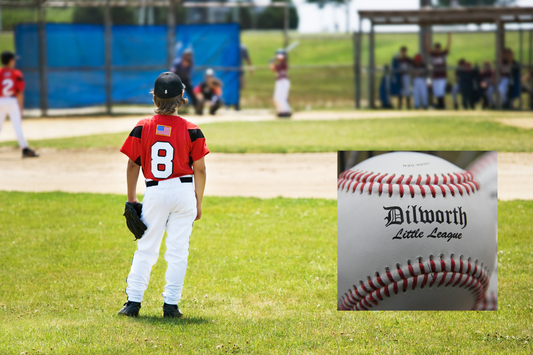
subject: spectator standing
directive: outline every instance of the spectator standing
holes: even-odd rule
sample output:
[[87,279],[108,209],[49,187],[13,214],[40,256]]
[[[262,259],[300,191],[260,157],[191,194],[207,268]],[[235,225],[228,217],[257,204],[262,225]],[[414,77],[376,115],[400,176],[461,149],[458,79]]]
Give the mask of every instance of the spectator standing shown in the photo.
[[194,64],[193,59],[193,53],[192,49],[188,48],[182,52],[181,56],[176,58],[173,63],[170,71],[178,75],[182,81],[185,86],[185,90],[188,98],[193,106],[196,107],[197,102],[193,90],[194,87],[192,81],[192,76]]
[[429,32],[426,38],[426,48],[429,54],[432,68],[432,81],[433,95],[437,100],[436,109],[445,109],[445,100],[444,102],[447,81],[446,64],[446,58],[449,53],[451,42],[451,33],[448,33],[448,38],[446,48],[443,50],[439,42],[435,43],[433,49],[431,47],[431,38]]
[[474,91],[472,72],[472,67],[470,63],[465,60],[459,70],[459,86],[461,94],[462,100],[462,105],[464,110],[470,109],[474,109],[473,91]]
[[412,59],[407,56],[407,49],[404,45],[400,49],[400,54],[398,60],[399,65],[399,69],[401,76],[401,85],[399,99],[399,103],[398,108],[402,109],[402,100],[405,96],[406,104],[406,108],[409,109],[411,108],[410,98],[411,94],[411,75]]
[[239,57],[240,61],[239,68],[240,66],[239,73],[239,92],[237,104],[236,103],[235,108],[238,112],[240,109],[240,93],[245,87],[246,82],[245,78],[246,74],[246,70],[244,68],[244,61],[248,66],[248,71],[250,76],[253,76],[253,70],[252,63],[247,46],[241,43],[239,48],[240,52],[240,56]]
[[461,69],[464,64],[465,61],[462,57],[458,62],[455,71],[455,83],[452,88],[452,97],[455,111],[456,110],[458,110],[459,106],[458,101],[458,97],[460,90],[460,75]]
[[500,77],[500,81],[498,84],[498,91],[500,96],[501,104],[504,108],[508,106],[508,96],[511,74],[511,61],[509,57],[509,48],[504,48],[499,65]]
[[522,86],[528,94],[529,98],[529,103],[528,101],[529,107],[532,111],[533,109],[533,66],[531,66],[528,72],[522,76],[521,80]]
[[414,105],[415,109],[421,108],[428,109],[428,93],[426,80],[427,72],[427,67],[424,62],[421,54],[417,54],[414,58],[412,63],[413,81],[413,89]]

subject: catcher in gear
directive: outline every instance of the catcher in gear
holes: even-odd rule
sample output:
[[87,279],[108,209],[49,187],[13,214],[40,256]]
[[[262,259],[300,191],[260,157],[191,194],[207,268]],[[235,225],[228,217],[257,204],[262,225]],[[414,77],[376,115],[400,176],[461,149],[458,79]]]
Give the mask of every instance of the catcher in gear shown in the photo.
[[[138,316],[144,293],[147,288],[152,267],[158,259],[160,247],[165,230],[167,231],[165,260],[169,263],[165,274],[166,284],[162,295],[164,300],[163,317],[178,317],[182,315],[177,305],[181,298],[187,265],[190,237],[194,221],[200,219],[202,214],[201,207],[206,179],[206,173],[204,157],[209,153],[203,133],[198,126],[189,122],[177,115],[178,108],[188,103],[187,99],[183,98],[184,86],[179,76],[171,72],[165,72],[158,77],[154,84],[153,97],[156,115],[150,118],[139,121],[127,138],[120,151],[129,158],[127,166],[127,180],[128,200],[124,212],[128,227],[136,237],[138,250],[134,254],[125,292],[129,298],[118,314],[128,316]],[[142,205],[136,198],[136,188],[141,166],[145,179],[146,189]]]
[[141,239],[145,232],[147,228],[145,224],[141,221],[142,209],[142,204],[138,202],[130,203],[132,202],[126,202],[124,215],[126,219],[128,229],[134,234],[136,240]]

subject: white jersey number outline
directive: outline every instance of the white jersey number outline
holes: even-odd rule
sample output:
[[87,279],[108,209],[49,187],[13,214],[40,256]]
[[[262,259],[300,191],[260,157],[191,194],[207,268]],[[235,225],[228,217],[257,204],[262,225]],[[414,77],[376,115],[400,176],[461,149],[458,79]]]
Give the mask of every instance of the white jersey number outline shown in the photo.
[[[160,179],[164,179],[168,178],[173,174],[174,147],[168,142],[157,142],[152,145],[151,150],[151,172],[154,178]],[[160,156],[158,152],[163,151],[165,152],[165,156]],[[164,170],[159,170],[160,165],[164,165]]]
[[7,78],[2,81],[2,96],[8,97],[13,96],[14,92],[12,89],[14,85],[13,79]]

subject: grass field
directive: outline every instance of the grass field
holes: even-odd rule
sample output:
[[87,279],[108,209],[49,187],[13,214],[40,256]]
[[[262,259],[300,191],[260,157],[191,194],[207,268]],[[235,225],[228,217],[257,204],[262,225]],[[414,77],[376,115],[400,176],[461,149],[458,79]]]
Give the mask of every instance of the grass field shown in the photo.
[[[533,134],[531,130],[507,126],[493,120],[494,117],[512,117],[512,113],[505,115],[498,112],[498,116],[462,117],[458,115],[449,118],[435,117],[420,117],[393,119],[376,119],[325,121],[289,121],[249,122],[234,122],[216,123],[201,125],[202,130],[208,139],[210,150],[214,152],[239,153],[282,153],[305,152],[331,152],[339,150],[417,150],[430,148],[437,150],[496,150],[508,152],[533,152]],[[37,148],[47,147],[63,149],[74,148],[85,148],[120,147],[128,133],[121,133],[57,139],[30,141],[31,145]],[[16,146],[17,142],[1,142],[0,146]]]
[[164,244],[138,319],[121,318],[115,315],[125,300],[124,289],[132,255],[136,247],[121,215],[125,197],[117,195],[0,192],[0,258],[3,271],[0,275],[1,295],[0,354],[159,353],[323,354],[342,353],[509,353],[522,354],[531,353],[533,313],[531,298],[533,262],[532,227],[528,217],[533,213],[533,201],[499,202],[499,310],[495,312],[375,312],[349,313],[336,311],[336,203],[332,200],[217,198],[205,199],[203,219],[196,223],[191,240],[189,265],[181,308],[186,316],[178,320],[161,319],[161,295],[166,265],[163,259]]

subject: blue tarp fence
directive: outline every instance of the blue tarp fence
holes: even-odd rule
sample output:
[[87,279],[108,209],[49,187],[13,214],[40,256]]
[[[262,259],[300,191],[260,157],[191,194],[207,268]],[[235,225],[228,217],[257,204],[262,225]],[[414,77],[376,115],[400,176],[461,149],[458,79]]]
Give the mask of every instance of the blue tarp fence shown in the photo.
[[[105,30],[103,25],[57,24],[46,24],[46,53],[47,93],[48,109],[71,108],[106,105]],[[169,70],[167,63],[167,26],[144,26],[114,25],[111,29],[112,37],[111,95],[113,104],[152,104],[151,92],[155,79],[161,72]],[[214,68],[216,75],[223,82],[223,99],[226,104],[231,105],[237,104],[239,99],[240,33],[238,24],[212,24],[207,25],[176,25],[176,40],[175,55],[180,55],[187,48],[193,49],[195,69],[193,76],[193,84],[197,86],[203,79],[203,72],[209,67]],[[17,66],[23,73],[26,81],[25,108],[40,108],[40,87],[38,37],[37,24],[22,24],[15,27],[15,46],[18,57]]]

